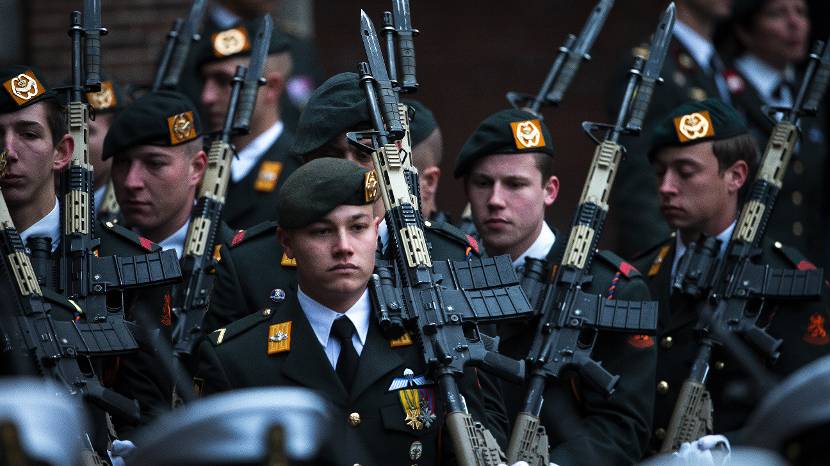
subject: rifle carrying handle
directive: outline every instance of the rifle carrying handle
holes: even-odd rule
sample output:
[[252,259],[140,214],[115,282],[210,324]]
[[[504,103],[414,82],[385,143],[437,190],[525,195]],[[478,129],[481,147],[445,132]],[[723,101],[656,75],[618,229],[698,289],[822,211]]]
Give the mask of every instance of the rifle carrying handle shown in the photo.
[[411,31],[398,31],[398,43],[400,59],[401,73],[402,76],[401,83],[402,88],[408,91],[414,91],[418,86],[416,75],[416,67],[413,34]]
[[643,80],[638,88],[636,97],[632,105],[631,116],[626,127],[629,130],[638,133],[641,131],[643,124],[654,89],[656,82],[652,81]]

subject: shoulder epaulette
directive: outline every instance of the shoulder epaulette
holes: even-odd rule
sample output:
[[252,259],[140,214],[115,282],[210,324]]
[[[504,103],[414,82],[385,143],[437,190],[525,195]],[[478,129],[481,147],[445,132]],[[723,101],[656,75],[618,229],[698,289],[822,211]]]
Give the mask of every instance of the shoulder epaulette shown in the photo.
[[267,221],[253,226],[244,230],[239,230],[234,233],[230,242],[230,247],[236,247],[242,243],[251,239],[262,235],[268,232],[275,232],[278,225],[277,222]]
[[799,270],[809,270],[816,269],[816,266],[810,261],[797,249],[793,247],[784,245],[778,241],[774,241],[772,244],[773,248],[795,268]]
[[477,240],[460,229],[449,223],[441,221],[425,221],[424,224],[428,229],[443,236],[460,243],[469,248],[471,252],[480,255],[479,246]]
[[99,222],[99,224],[108,231],[128,241],[136,244],[148,252],[154,252],[162,249],[159,245],[127,228],[116,223],[108,221],[104,222]]
[[224,343],[235,337],[244,333],[258,324],[270,318],[271,314],[271,309],[266,309],[255,312],[233,322],[227,326],[216,330],[207,335],[207,337],[215,347]]
[[610,264],[614,267],[626,277],[629,278],[641,277],[641,273],[631,264],[613,252],[607,250],[603,250],[598,252],[597,256]]

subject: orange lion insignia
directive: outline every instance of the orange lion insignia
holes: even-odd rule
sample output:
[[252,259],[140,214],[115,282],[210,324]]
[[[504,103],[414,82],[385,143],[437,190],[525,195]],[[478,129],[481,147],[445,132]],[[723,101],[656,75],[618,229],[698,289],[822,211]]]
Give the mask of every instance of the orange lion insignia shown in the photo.
[[803,337],[803,340],[808,343],[814,345],[824,345],[830,342],[825,326],[825,317],[819,313],[813,313],[809,318],[807,329]]

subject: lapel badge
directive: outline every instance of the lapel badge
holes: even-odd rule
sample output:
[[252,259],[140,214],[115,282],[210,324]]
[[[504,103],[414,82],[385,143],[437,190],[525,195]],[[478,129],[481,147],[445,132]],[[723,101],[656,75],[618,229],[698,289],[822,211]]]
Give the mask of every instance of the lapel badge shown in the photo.
[[32,70],[28,70],[3,83],[3,86],[17,104],[21,106],[35,98],[46,92],[46,90],[42,84],[37,78]]
[[117,105],[117,99],[113,87],[112,80],[101,81],[101,90],[97,92],[90,92],[86,93],[87,102],[96,110],[105,110],[113,108]]
[[171,145],[176,145],[195,139],[197,136],[194,122],[193,111],[188,111],[168,117],[167,120]]
[[423,450],[423,444],[419,441],[415,441],[410,445],[409,454],[411,461],[415,461],[421,458]]
[[714,136],[714,130],[711,118],[708,111],[702,111],[680,116],[674,118],[674,124],[679,141],[683,143],[706,137]]
[[390,348],[404,347],[402,346],[409,346],[413,344],[410,334],[407,332],[400,337],[389,341]]
[[286,298],[286,294],[285,291],[279,288],[276,288],[271,291],[270,298],[273,302],[278,303],[282,302]]
[[297,264],[296,259],[292,258],[289,258],[284,252],[283,254],[280,263],[282,267],[296,268]]
[[544,137],[542,133],[541,122],[537,119],[509,123],[513,131],[514,141],[517,149],[521,150],[541,147],[545,145]]
[[291,336],[291,321],[287,321],[269,326],[268,339],[268,345],[267,354],[272,355],[288,351],[290,350]]
[[247,30],[245,27],[240,26],[213,34],[211,40],[214,55],[220,58],[235,54],[249,50],[251,46]]
[[374,201],[378,198],[379,194],[378,183],[377,176],[374,170],[370,170],[364,174],[364,192],[365,202],[369,203]]
[[409,388],[398,391],[399,397],[405,416],[404,422],[415,431],[419,431],[423,429],[429,429],[436,419],[434,401],[435,399],[433,389],[425,387],[417,388]]
[[261,166],[254,184],[254,190],[261,192],[272,192],[276,187],[282,168],[282,163],[273,161],[264,161]]

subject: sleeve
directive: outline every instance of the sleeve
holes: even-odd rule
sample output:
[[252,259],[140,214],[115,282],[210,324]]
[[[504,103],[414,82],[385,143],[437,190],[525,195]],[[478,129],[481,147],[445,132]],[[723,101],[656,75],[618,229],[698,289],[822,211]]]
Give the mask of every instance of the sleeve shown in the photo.
[[196,370],[193,377],[194,392],[201,397],[230,390],[233,388],[218,354],[215,347],[209,339],[205,338],[201,342],[197,350]]

